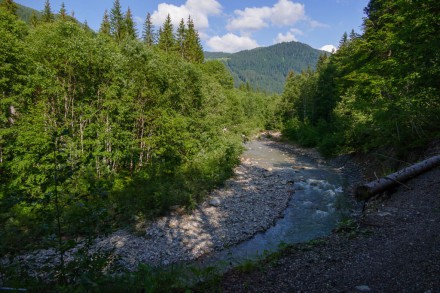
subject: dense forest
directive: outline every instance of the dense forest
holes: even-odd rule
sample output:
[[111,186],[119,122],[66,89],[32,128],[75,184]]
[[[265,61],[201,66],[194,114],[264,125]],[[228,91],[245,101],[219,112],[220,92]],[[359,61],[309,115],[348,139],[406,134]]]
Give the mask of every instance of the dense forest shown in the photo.
[[228,61],[228,67],[220,60],[205,60],[198,33],[191,18],[182,19],[178,27],[174,27],[169,16],[160,28],[154,28],[148,12],[142,32],[136,30],[130,9],[123,13],[119,0],[104,14],[100,31],[96,32],[75,20],[62,5],[55,14],[48,0],[41,13],[32,13],[28,23],[20,19],[17,5],[11,0],[4,0],[0,5],[0,236],[0,255],[11,257],[24,251],[44,247],[56,247],[60,254],[74,246],[76,239],[84,239],[163,214],[174,204],[192,210],[209,191],[229,178],[243,148],[243,139],[261,129],[280,129],[284,136],[308,147],[316,147],[327,156],[353,152],[366,152],[381,148],[392,149],[398,156],[440,137],[440,17],[440,4],[437,0],[410,1],[371,0],[366,8],[362,34],[343,34],[337,52],[329,55],[314,52],[304,53],[300,69],[281,61],[284,53],[291,44],[280,44],[277,50],[269,54],[263,48],[250,51],[260,60],[278,60],[277,69],[265,70],[266,62],[259,62],[264,75],[243,73],[239,80],[259,83],[258,90],[270,86],[278,90],[277,82],[268,75],[287,76],[282,95],[268,95],[247,86],[234,89],[234,68],[253,67],[255,63],[243,55],[233,63],[231,55],[215,55]]
[[282,93],[285,81],[289,71],[293,71],[300,72],[309,68],[314,70],[319,57],[324,52],[313,48],[308,45],[298,42],[284,42],[268,47],[262,47],[251,50],[246,50],[231,54],[218,52],[205,52],[205,58],[208,60],[213,59],[217,59],[225,63],[234,78],[235,87],[244,86],[269,93]]
[[155,30],[148,14],[141,39],[133,24],[130,11],[123,13],[117,0],[112,9],[104,15],[100,31],[96,33],[68,17],[63,5],[55,16],[48,0],[40,17],[28,25],[18,19],[14,1],[3,1],[0,10],[0,135],[0,248],[1,254],[17,252],[27,248],[51,246],[58,241],[102,232],[140,218],[148,218],[161,214],[171,205],[181,205],[191,209],[202,199],[206,191],[223,182],[231,173],[241,151],[243,137],[274,122],[274,98],[250,91],[246,92],[234,89],[232,78],[220,61],[203,62],[203,52],[192,19],[182,20],[180,26],[174,30],[169,16],[161,28]]
[[337,52],[329,57],[321,56],[318,62],[316,71],[291,72],[288,76],[283,94],[283,99],[286,109],[284,134],[306,146],[316,146],[326,155],[359,151],[364,152],[379,148],[391,150],[398,156],[404,155],[408,150],[425,145],[428,141],[440,137],[440,66],[440,5],[438,1],[431,0],[423,1],[399,1],[371,0],[365,10],[366,17],[363,24],[363,34],[358,35],[353,32],[342,36]]

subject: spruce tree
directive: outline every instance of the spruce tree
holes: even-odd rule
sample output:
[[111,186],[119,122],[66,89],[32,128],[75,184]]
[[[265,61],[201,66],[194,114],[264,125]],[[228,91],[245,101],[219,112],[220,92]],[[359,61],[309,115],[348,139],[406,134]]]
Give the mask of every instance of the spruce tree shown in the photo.
[[144,41],[147,45],[148,46],[152,46],[156,41],[154,29],[154,25],[152,24],[151,17],[150,13],[147,13],[147,14],[143,29],[143,36],[142,36]]
[[124,32],[125,36],[129,37],[130,38],[137,38],[137,31],[133,20],[131,11],[129,6],[125,15],[125,28]]
[[119,0],[115,0],[114,3],[112,10],[111,8],[110,17],[110,32],[111,34],[115,39],[118,43],[123,39],[124,35],[124,15],[123,15],[121,6]]
[[66,20],[67,19],[67,15],[65,6],[64,2],[62,2],[61,7],[59,13],[62,20]]
[[191,62],[200,63],[204,62],[204,57],[203,50],[198,33],[195,28],[195,26],[193,21],[190,16],[188,19],[188,24],[187,22],[188,28],[186,33],[185,42],[185,59]]
[[348,36],[347,32],[344,32],[344,33],[339,43],[339,48],[343,47],[344,46],[348,43]]
[[184,57],[186,52],[185,51],[185,47],[186,31],[185,24],[183,19],[181,19],[179,26],[177,30],[176,41],[176,50],[183,59]]
[[18,8],[16,4],[15,4],[13,0],[4,0],[1,4],[0,2],[0,7],[2,7],[7,11],[8,11],[14,15],[18,16],[17,15],[17,8]]
[[108,13],[107,8],[104,13],[103,19],[100,27],[99,32],[105,35],[111,36],[111,27]]
[[42,21],[45,22],[50,23],[48,22],[53,22],[55,18],[51,10],[50,1],[48,0],[46,0],[42,16]]
[[159,40],[158,44],[159,48],[166,52],[170,52],[174,49],[176,41],[174,36],[173,27],[169,13],[165,21],[161,30],[160,31]]

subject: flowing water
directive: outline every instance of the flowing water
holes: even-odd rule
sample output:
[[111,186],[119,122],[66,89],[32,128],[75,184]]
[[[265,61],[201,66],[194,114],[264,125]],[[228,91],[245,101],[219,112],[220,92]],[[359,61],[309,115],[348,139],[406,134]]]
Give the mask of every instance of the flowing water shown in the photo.
[[254,260],[268,252],[275,252],[281,245],[303,242],[322,236],[328,235],[338,222],[339,218],[335,206],[338,196],[342,194],[342,179],[336,171],[325,165],[319,163],[309,157],[282,150],[264,141],[257,140],[247,143],[247,150],[244,154],[244,159],[252,161],[253,165],[257,168],[269,169],[273,172],[283,173],[284,178],[289,178],[288,184],[291,184],[292,196],[282,218],[278,219],[272,227],[233,247],[212,254],[200,261],[201,266],[206,266],[222,262],[228,266],[242,263],[248,260]]

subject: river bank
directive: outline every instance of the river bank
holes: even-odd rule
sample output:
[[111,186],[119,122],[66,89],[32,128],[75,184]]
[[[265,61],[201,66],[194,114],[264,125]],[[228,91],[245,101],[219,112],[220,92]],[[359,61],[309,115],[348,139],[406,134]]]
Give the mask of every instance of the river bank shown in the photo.
[[[307,235],[299,237],[306,240],[328,234],[336,223],[334,202],[338,193],[342,192],[342,187],[338,184],[341,171],[327,165],[319,155],[290,145],[274,141],[263,135],[260,139],[248,142],[246,151],[241,158],[241,164],[235,168],[233,177],[225,182],[224,187],[214,190],[203,203],[199,204],[195,210],[188,212],[180,207],[174,207],[169,214],[154,221],[139,221],[134,230],[124,229],[95,240],[91,251],[108,251],[119,267],[133,272],[142,263],[151,266],[166,266],[177,263],[186,263],[218,251],[223,251],[247,240],[259,233],[268,230],[279,219],[285,216],[285,210],[294,194],[297,199],[298,211],[306,210],[306,213],[294,213],[302,216],[303,228],[299,227],[295,231],[307,231]],[[58,260],[56,252],[52,248],[17,257],[13,261],[19,263],[25,271],[30,271],[33,276],[43,267],[47,271],[53,270]],[[326,201],[312,202],[305,192],[315,192],[320,198],[323,193]],[[264,239],[252,247],[261,252],[268,247]],[[73,260],[73,256],[77,249],[66,252],[66,262]],[[274,235],[286,232],[283,226]],[[270,245],[276,246],[285,239],[280,239]]]
[[339,232],[310,243],[295,245],[286,249],[277,257],[267,259],[254,265],[252,269],[245,272],[239,269],[232,270],[224,275],[217,290],[224,292],[424,292],[440,292],[440,168],[436,168],[398,187],[395,192],[368,202],[365,208],[365,212],[358,217],[346,222],[346,226],[341,226]]

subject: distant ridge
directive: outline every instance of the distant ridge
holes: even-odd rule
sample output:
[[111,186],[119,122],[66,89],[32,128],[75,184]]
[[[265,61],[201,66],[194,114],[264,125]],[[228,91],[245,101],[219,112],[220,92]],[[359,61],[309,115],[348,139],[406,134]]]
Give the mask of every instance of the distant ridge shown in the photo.
[[308,45],[298,42],[285,42],[267,47],[260,47],[255,49],[242,51],[235,53],[213,52],[204,52],[206,61],[215,59],[224,62],[232,74],[234,78],[235,85],[237,86],[243,83],[249,83],[253,88],[269,92],[281,93],[283,89],[286,76],[292,70],[298,73],[310,67],[314,70],[318,59],[321,54],[327,53],[313,48]]

